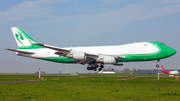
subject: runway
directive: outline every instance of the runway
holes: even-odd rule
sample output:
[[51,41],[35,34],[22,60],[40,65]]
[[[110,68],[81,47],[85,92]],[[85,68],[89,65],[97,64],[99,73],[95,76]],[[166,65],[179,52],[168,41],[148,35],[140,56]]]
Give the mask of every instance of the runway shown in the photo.
[[[116,78],[121,77],[127,77],[125,76],[119,76],[115,75],[117,76],[109,75],[42,75],[42,77],[45,76],[56,76],[54,77],[59,76],[68,76],[69,78],[69,76],[82,78],[89,77],[118,77]],[[40,81],[38,80],[26,80],[22,81],[12,81],[4,82],[0,82],[0,84],[5,84],[18,83],[31,82]],[[144,77],[142,78],[146,77],[153,78],[157,78],[157,76],[135,76],[136,78],[139,77]],[[169,78],[169,76],[159,76],[159,78]],[[25,74],[24,76],[38,76],[36,75],[29,75]],[[55,79],[50,79],[53,80],[57,80]],[[20,75],[23,76],[23,74]]]

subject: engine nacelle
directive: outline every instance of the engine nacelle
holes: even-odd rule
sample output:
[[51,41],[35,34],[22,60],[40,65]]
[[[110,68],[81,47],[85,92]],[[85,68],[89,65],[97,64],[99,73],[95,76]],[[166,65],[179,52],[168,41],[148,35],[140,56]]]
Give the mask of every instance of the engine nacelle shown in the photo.
[[116,59],[114,57],[110,56],[107,56],[100,58],[95,61],[98,62],[106,64],[116,64]]
[[85,60],[86,58],[86,54],[83,52],[76,52],[68,54],[67,53],[66,57],[71,58],[73,58],[75,60]]

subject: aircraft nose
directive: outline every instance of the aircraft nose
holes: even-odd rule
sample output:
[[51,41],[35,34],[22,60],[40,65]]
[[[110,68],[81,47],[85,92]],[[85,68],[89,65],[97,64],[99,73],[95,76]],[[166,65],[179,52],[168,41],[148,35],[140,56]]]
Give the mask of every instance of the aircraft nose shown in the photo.
[[172,53],[173,55],[177,53],[177,51],[176,50],[172,48]]
[[169,54],[171,56],[177,53],[177,51],[175,49],[171,48],[170,47]]

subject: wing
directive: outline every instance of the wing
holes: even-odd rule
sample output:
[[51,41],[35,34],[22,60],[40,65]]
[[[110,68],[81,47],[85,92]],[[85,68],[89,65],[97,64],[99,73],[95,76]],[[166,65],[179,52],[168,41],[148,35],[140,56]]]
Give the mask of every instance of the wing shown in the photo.
[[[66,56],[66,57],[74,52],[78,52],[80,51],[76,51],[71,49],[66,49],[58,47],[48,45],[37,43],[34,44],[41,46],[54,50],[58,51],[54,53],[60,56]],[[92,62],[95,61],[96,58],[98,58],[98,55],[96,54],[90,54],[86,53],[86,59],[84,60],[73,60],[76,62],[84,65]]]
[[34,44],[45,47],[50,49],[58,51],[54,54],[56,54],[61,56],[65,56],[71,52],[71,50],[65,49],[58,47],[48,45],[37,43],[31,43]]
[[106,55],[94,53],[86,52],[79,51],[75,50],[62,48],[48,45],[37,43],[32,43],[34,44],[48,48],[54,50],[58,51],[54,53],[61,56],[65,56],[69,58],[72,58],[71,54],[72,55],[76,53],[77,53],[83,57],[83,56],[87,58],[82,59],[78,59],[74,58],[74,61],[81,64],[86,65],[84,64],[96,63],[97,58],[98,59],[100,60],[104,58],[105,57],[112,57],[117,60],[122,59],[126,59],[124,58],[126,57],[122,56]]

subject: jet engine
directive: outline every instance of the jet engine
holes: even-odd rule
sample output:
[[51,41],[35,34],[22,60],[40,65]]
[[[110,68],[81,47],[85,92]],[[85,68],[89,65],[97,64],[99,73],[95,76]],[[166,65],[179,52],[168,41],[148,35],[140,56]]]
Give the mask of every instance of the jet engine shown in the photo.
[[104,56],[106,57],[99,58],[95,61],[98,62],[105,64],[116,64],[116,59],[114,57],[110,56]]
[[76,52],[68,54],[67,53],[66,57],[71,58],[73,58],[75,60],[85,60],[86,58],[86,54],[83,52]]

